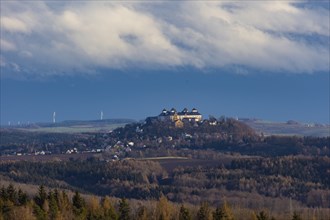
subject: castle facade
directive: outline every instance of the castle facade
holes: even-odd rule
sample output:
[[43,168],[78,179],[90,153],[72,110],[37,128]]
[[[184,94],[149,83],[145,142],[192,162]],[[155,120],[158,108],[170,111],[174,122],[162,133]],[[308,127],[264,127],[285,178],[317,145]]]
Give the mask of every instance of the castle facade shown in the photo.
[[194,108],[190,111],[189,112],[187,108],[184,108],[181,112],[177,112],[175,108],[173,108],[170,110],[163,109],[163,111],[159,114],[158,119],[164,121],[174,121],[172,122],[181,121],[191,121],[198,122],[202,120],[202,116],[198,111],[196,108]]

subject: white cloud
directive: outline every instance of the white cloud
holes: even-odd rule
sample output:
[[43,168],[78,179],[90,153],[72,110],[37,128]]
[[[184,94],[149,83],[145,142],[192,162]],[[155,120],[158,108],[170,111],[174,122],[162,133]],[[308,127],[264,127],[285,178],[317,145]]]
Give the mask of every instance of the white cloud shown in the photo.
[[5,16],[0,18],[1,20],[0,19],[1,28],[5,30],[5,31],[16,32],[27,32],[28,30],[28,28],[25,23],[20,20],[15,18],[7,17],[6,18]]
[[294,5],[295,1],[272,1],[271,3],[266,1],[256,1],[258,2],[232,3],[229,5],[236,6],[237,9],[230,10],[226,9],[226,4],[224,3],[220,5],[227,11],[232,11],[231,14],[233,19],[241,23],[266,31],[299,33],[306,34],[320,34],[329,36],[329,24],[328,20],[329,16],[329,11],[320,8],[312,10],[307,8],[300,8]]
[[[53,2],[49,3],[39,2],[30,3],[16,2],[1,2],[3,14],[1,18],[1,27],[2,31],[1,42],[4,57],[12,63],[19,63],[21,73],[64,74],[70,72],[92,72],[96,68],[162,68],[182,66],[194,66],[198,68],[210,67],[219,68],[236,65],[273,72],[303,72],[327,71],[329,67],[329,41],[324,39],[329,39],[329,10],[315,7],[298,7],[294,1],[250,2],[186,2],[162,2],[150,3],[136,2],[112,3],[96,2]],[[8,56],[9,53],[17,52],[17,56]]]
[[16,46],[12,43],[3,39],[0,39],[0,46],[1,50],[6,51],[14,51],[16,50]]
[[75,11],[69,10],[62,13],[59,17],[57,25],[61,31],[72,44],[93,63],[111,67],[115,65],[124,65],[128,62],[138,63],[139,62],[145,63],[149,62],[158,64],[173,65],[180,64],[180,51],[173,45],[169,41],[163,34],[160,28],[153,18],[125,7],[120,6],[100,8],[91,5],[89,8],[83,8]]
[[[272,18],[278,22],[277,26],[264,26],[270,19],[271,10],[279,11],[283,11],[283,14],[290,13],[294,14],[301,13],[300,9],[296,8],[289,10],[293,7],[287,2],[279,2],[275,8],[271,8],[269,3],[256,3],[251,6],[250,3],[230,4],[231,8],[226,4],[215,2],[210,2],[203,4],[197,2],[186,5],[182,11],[181,16],[185,22],[180,29],[174,27],[175,38],[182,44],[191,49],[187,52],[199,61],[196,65],[209,66],[222,66],[236,64],[266,70],[283,70],[297,72],[311,72],[328,68],[329,53],[325,44],[325,47],[312,45],[296,40],[285,37],[286,32],[291,32],[294,28],[296,24],[286,23],[285,20],[277,19],[277,14]],[[308,26],[300,29],[306,29],[305,33],[308,35],[312,33],[317,34],[325,34],[329,32],[329,25],[326,21],[322,21],[317,25],[308,29]],[[296,22],[308,20],[308,18],[303,19],[299,16]],[[320,32],[316,31],[322,27],[326,28]],[[251,17],[245,15],[244,13],[251,14]],[[198,22],[194,22],[196,17],[198,17]],[[263,21],[263,19],[267,20],[259,23],[255,21]],[[328,14],[322,17],[324,18],[330,14]],[[284,27],[279,31],[279,27]],[[260,10],[265,8],[269,10]],[[183,13],[187,10],[189,13]]]

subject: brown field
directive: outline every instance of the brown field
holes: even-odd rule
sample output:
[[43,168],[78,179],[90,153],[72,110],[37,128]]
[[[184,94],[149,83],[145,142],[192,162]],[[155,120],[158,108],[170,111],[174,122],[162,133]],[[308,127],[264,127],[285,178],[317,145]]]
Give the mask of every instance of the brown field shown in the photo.
[[100,155],[99,153],[80,153],[78,154],[61,154],[41,155],[26,155],[18,156],[14,155],[6,156],[0,156],[0,163],[5,162],[28,161],[33,162],[40,162],[59,161],[64,161],[80,159],[84,160],[92,157],[96,157]]
[[[238,156],[226,155],[224,155],[224,154],[217,158],[202,159],[198,159],[185,157],[162,157],[142,158],[138,160],[150,160],[156,162],[157,162],[168,172],[172,172],[175,168],[184,167],[216,167],[224,165],[229,165],[233,159],[237,159],[238,157]],[[251,156],[239,156],[239,157],[240,158],[253,157]]]

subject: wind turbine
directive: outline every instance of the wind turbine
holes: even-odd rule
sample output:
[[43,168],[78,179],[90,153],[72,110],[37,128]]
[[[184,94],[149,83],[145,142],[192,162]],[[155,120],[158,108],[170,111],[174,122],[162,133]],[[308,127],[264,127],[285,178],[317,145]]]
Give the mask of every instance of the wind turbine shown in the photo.
[[56,112],[53,112],[53,123],[56,123]]
[[100,116],[100,120],[103,120],[103,111],[101,110]]

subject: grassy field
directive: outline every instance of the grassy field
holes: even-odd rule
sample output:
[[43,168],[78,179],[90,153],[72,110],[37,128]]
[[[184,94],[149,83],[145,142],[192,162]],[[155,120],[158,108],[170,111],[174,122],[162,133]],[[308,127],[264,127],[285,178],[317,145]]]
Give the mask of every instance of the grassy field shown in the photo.
[[119,127],[122,127],[129,123],[136,122],[131,119],[105,119],[103,120],[70,120],[53,123],[41,123],[25,124],[13,126],[1,126],[1,128],[6,129],[13,129],[30,132],[35,132],[56,133],[72,133],[95,132],[108,132],[113,130]]
[[21,161],[38,162],[42,162],[61,161],[78,160],[85,160],[92,157],[97,158],[101,156],[101,154],[97,153],[80,153],[78,154],[61,154],[41,155],[23,155],[19,156],[15,155],[4,156],[0,156],[0,163],[14,162]]
[[119,127],[122,127],[126,125],[126,123],[121,123],[123,124],[110,124],[102,126],[82,125],[69,126],[49,127],[26,128],[19,128],[18,130],[35,132],[39,132],[56,133],[77,133],[90,132],[109,131],[113,130]]
[[259,133],[263,132],[262,133],[267,136],[268,135],[287,135],[308,136],[323,137],[330,136],[330,127],[329,125],[321,126],[308,126],[304,124],[289,124],[282,122],[272,122],[262,121],[256,120],[258,121],[247,121],[243,123],[245,123],[257,131]]

